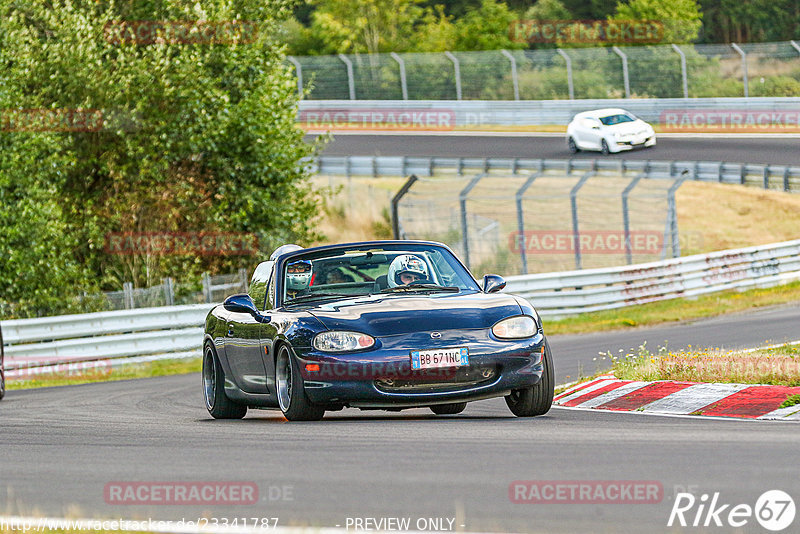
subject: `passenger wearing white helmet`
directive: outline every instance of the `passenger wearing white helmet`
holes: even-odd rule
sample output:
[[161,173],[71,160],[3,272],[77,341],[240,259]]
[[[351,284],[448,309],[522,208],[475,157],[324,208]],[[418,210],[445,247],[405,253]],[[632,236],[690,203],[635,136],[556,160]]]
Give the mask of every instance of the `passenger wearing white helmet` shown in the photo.
[[387,275],[387,279],[389,287],[395,287],[421,281],[424,282],[430,282],[428,274],[428,268],[426,264],[422,259],[415,255],[406,254],[396,257],[391,263]]
[[292,298],[302,291],[306,290],[309,286],[312,276],[312,265],[310,261],[306,260],[299,260],[287,265],[286,283],[287,295]]

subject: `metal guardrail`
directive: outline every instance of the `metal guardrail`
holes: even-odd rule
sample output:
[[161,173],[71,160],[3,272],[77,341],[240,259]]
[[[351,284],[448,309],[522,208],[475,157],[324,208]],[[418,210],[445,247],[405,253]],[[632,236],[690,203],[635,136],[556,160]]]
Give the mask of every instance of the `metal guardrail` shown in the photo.
[[[719,98],[606,99],[564,100],[525,100],[521,101],[493,100],[456,101],[452,100],[416,100],[412,101],[376,100],[343,101],[339,100],[302,100],[299,105],[299,118],[311,130],[324,130],[344,127],[350,129],[417,130],[424,131],[427,126],[414,122],[413,112],[425,119],[437,118],[434,130],[466,129],[485,126],[510,126],[567,125],[575,114],[591,109],[622,107],[648,122],[666,125],[672,131],[691,131],[704,125],[682,124],[685,115],[689,121],[695,120],[693,111],[738,113],[742,115],[742,127],[721,127],[719,117],[715,125],[709,124],[707,131],[734,132],[746,126],[746,113],[750,113],[755,124],[751,127],[765,131],[781,132],[781,123],[775,124],[771,113],[789,113],[791,117],[779,116],[780,120],[787,123],[782,126],[795,131],[799,128],[797,115],[800,111],[800,97],[742,97]],[[757,112],[768,113],[762,118]],[[400,121],[393,125],[389,120]]]
[[694,296],[732,289],[742,290],[757,287],[767,287],[800,279],[800,240],[788,242],[723,251],[631,266],[507,277],[506,291],[521,295],[530,300],[541,314],[547,316],[565,316],[594,311],[607,310],[655,301]]
[[[507,277],[507,292],[521,295],[529,299],[543,316],[563,316],[592,311],[605,310],[660,300],[699,295],[731,289],[771,286],[800,279],[800,240],[732,250],[631,266]],[[154,308],[8,321],[2,322],[6,352],[6,365],[8,370],[92,360],[135,358],[140,361],[149,357],[185,357],[200,353],[202,325],[210,306],[205,305]]]
[[721,162],[633,160],[609,159],[572,159],[564,160],[513,158],[475,158],[360,156],[322,156],[307,162],[312,172],[324,175],[357,176],[384,176],[407,177],[413,175],[424,177],[446,174],[509,173],[513,175],[552,171],[568,174],[575,172],[602,171],[625,173],[643,173],[644,179],[675,179],[687,170],[691,180],[699,181],[759,186],[765,188],[792,192],[800,190],[800,166],[752,164]]

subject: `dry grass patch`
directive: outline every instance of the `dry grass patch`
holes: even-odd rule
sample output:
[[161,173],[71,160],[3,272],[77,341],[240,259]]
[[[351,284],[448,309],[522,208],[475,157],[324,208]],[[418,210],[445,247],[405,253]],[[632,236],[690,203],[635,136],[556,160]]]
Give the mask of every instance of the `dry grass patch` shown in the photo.
[[616,377],[625,380],[638,380],[645,381],[666,380],[713,383],[764,384],[790,386],[800,386],[800,345],[792,345],[786,344],[779,347],[749,351],[726,351],[719,349],[701,349],[673,352],[662,346],[653,354],[644,344],[636,351],[624,354],[601,353],[603,357],[609,358],[613,365],[613,371]]

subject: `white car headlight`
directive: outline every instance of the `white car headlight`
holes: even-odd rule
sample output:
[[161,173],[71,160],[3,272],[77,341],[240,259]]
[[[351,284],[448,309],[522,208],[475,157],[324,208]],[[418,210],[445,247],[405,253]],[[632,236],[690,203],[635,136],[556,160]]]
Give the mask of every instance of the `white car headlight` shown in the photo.
[[313,346],[318,350],[328,352],[339,352],[360,350],[368,348],[373,346],[375,342],[374,338],[363,333],[346,331],[329,331],[318,334],[313,341]]
[[499,321],[492,328],[492,333],[497,337],[503,339],[518,339],[531,337],[537,334],[538,328],[534,319],[529,316],[516,316]]

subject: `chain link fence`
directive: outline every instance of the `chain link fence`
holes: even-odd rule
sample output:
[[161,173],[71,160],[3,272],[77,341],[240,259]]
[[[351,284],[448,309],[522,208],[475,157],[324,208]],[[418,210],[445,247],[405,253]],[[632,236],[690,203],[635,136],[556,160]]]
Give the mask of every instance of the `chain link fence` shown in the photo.
[[289,57],[298,77],[298,91],[311,87],[307,99],[320,100],[533,100],[569,99],[785,96],[797,96],[800,92],[800,43],[788,42],[737,44],[668,45],[530,50],[391,54]]

